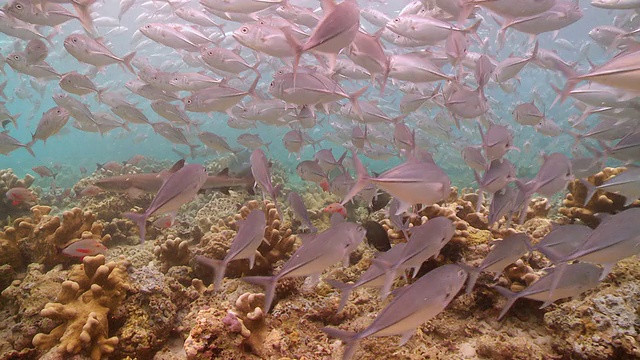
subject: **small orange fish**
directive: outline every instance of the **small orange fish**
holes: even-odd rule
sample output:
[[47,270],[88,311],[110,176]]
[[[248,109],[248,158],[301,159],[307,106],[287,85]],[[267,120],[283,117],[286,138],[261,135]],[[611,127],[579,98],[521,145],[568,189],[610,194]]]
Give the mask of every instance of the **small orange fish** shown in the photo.
[[325,208],[324,207],[323,212],[335,213],[339,213],[341,215],[346,218],[347,216],[347,211],[345,207],[339,203],[332,203]]

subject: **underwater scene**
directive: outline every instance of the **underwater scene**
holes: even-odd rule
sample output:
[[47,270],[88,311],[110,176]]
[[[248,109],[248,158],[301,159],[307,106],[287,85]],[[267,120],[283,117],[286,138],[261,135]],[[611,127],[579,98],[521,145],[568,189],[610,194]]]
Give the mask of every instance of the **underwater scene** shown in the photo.
[[0,323],[0,360],[19,359],[399,359],[640,359],[640,163],[640,0],[7,0],[0,0]]

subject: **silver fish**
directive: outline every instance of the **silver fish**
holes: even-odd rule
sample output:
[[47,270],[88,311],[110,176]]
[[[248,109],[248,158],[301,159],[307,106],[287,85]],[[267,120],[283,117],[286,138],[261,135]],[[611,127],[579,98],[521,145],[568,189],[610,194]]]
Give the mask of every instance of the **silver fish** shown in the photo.
[[[568,297],[576,296],[598,285],[600,276],[602,269],[594,265],[586,263],[575,263],[568,266],[563,274],[557,274],[559,269],[553,269],[549,273],[532,284],[521,292],[515,293],[505,288],[498,286],[494,287],[498,292],[507,298],[507,302],[497,319],[499,320],[504,316],[515,302],[520,298],[526,298],[539,301],[546,301],[541,308],[546,306],[556,300]],[[557,283],[555,286],[551,283],[557,279]]]
[[334,220],[342,216],[336,213],[332,218],[332,225],[329,229],[317,234],[313,238],[306,241],[293,253],[291,257],[282,267],[279,273],[270,277],[245,277],[241,280],[265,287],[265,293],[264,312],[270,311],[275,295],[275,288],[278,281],[282,278],[304,276],[312,276],[316,278],[328,267],[338,262],[348,260],[348,256],[365,238],[366,230],[358,224]]
[[640,168],[631,168],[607,180],[600,185],[595,186],[584,180],[581,180],[582,184],[587,187],[587,194],[585,198],[585,203],[589,202],[589,201],[598,190],[614,193],[617,193],[625,197],[624,207],[628,206],[640,197]]
[[207,174],[206,170],[202,165],[196,164],[189,164],[183,166],[177,170],[171,169],[174,171],[166,180],[163,184],[147,209],[144,213],[125,213],[123,215],[137,224],[140,233],[141,243],[145,241],[146,227],[146,221],[150,216],[177,212],[181,206],[193,200],[207,179]]
[[371,325],[359,333],[350,332],[328,327],[321,329],[330,336],[338,338],[347,345],[343,355],[343,360],[347,360],[353,357],[357,348],[359,341],[370,336],[379,336],[402,335],[400,346],[408,341],[420,325],[441,313],[459,292],[467,278],[467,273],[464,269],[457,265],[448,264],[440,267],[428,273],[402,291],[390,304],[381,311]]
[[469,269],[469,280],[467,284],[466,293],[470,294],[473,289],[479,275],[482,271],[496,272],[494,280],[498,278],[504,269],[509,265],[513,263],[521,257],[531,248],[530,239],[528,235],[524,233],[519,233],[507,237],[495,244],[479,266],[476,268]]
[[259,185],[263,192],[263,198],[265,197],[265,193],[270,195],[275,205],[282,222],[282,212],[277,202],[278,188],[274,187],[271,181],[271,174],[270,174],[268,161],[264,152],[262,149],[258,148],[253,151],[250,157],[251,171],[257,185]]
[[292,192],[288,194],[287,200],[292,211],[296,218],[301,221],[303,225],[307,227],[311,233],[315,233],[319,230],[311,223],[307,210],[303,201],[299,194],[296,192]]
[[255,261],[255,255],[259,246],[265,238],[266,221],[265,212],[259,209],[252,210],[245,220],[240,220],[236,223],[239,229],[224,259],[220,260],[212,259],[202,256],[197,256],[196,259],[214,269],[214,289],[219,291],[228,263],[234,260],[245,259],[249,259],[249,268],[252,269]]
[[[340,291],[341,293],[340,303],[337,311],[340,312],[345,306],[352,291],[360,287],[367,287],[380,288],[384,285],[384,281],[386,277],[386,269],[378,266],[374,263],[365,271],[355,283],[351,284],[345,284],[339,281],[332,279],[326,279],[325,282]],[[383,252],[378,252],[374,260],[385,263],[394,263],[398,261],[406,244],[404,243],[400,243],[393,246],[390,250]]]
[[357,174],[357,181],[340,204],[344,205],[360,191],[365,188],[368,184],[372,183],[399,200],[402,204],[396,214],[402,213],[412,205],[419,204],[426,206],[445,199],[449,196],[450,188],[450,179],[443,170],[433,163],[414,158],[408,160],[404,163],[393,168],[381,174],[377,177],[370,177],[366,169],[354,152],[353,159]]

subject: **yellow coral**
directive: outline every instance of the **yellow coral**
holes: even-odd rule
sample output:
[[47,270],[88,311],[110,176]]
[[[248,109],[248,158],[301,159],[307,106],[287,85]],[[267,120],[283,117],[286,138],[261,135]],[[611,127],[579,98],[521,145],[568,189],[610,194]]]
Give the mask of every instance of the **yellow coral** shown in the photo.
[[63,282],[55,303],[48,303],[39,315],[63,322],[48,334],[38,333],[33,339],[32,344],[41,350],[46,350],[56,346],[59,353],[64,354],[77,354],[84,350],[88,352],[92,359],[101,359],[104,354],[113,353],[118,342],[118,337],[108,337],[108,314],[116,308],[124,298],[129,285],[126,281],[128,275],[122,265],[114,262],[106,263],[104,255],[98,255],[94,257],[85,257],[82,265],[77,266],[68,277],[78,281],[68,280]]
[[[570,192],[563,201],[563,205],[558,211],[572,222],[579,220],[591,227],[595,227],[600,223],[595,213],[608,213],[613,214],[623,210],[626,199],[621,195],[598,190],[591,199],[585,199],[587,195],[587,188],[578,180],[574,180],[567,185]],[[595,186],[602,185],[604,182],[626,170],[624,167],[614,168],[607,167],[600,172],[587,178],[588,182]],[[638,201],[630,206],[639,206]]]
[[110,235],[101,236],[103,225],[96,221],[96,216],[91,212],[76,208],[63,212],[62,217],[49,215],[51,208],[47,206],[35,206],[31,208],[32,215],[15,219],[12,225],[0,233],[0,238],[9,239],[18,245],[22,253],[28,256],[27,262],[35,262],[43,264],[48,269],[68,259],[59,252],[66,247],[79,239],[96,238],[106,243],[110,240]]

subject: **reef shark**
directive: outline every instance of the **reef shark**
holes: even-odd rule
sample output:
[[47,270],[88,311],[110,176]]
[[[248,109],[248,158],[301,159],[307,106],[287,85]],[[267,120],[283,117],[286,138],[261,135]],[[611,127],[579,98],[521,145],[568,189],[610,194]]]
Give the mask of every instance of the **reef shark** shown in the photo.
[[[169,170],[164,170],[158,173],[151,173],[131,174],[112,176],[97,180],[94,184],[104,190],[121,193],[125,193],[132,198],[137,198],[147,193],[157,193],[163,183],[170,174]],[[200,190],[207,190],[211,189],[225,192],[230,188],[247,188],[251,194],[254,181],[251,175],[244,177],[236,177],[230,176],[228,168],[226,168],[216,175],[208,175],[204,184]]]

